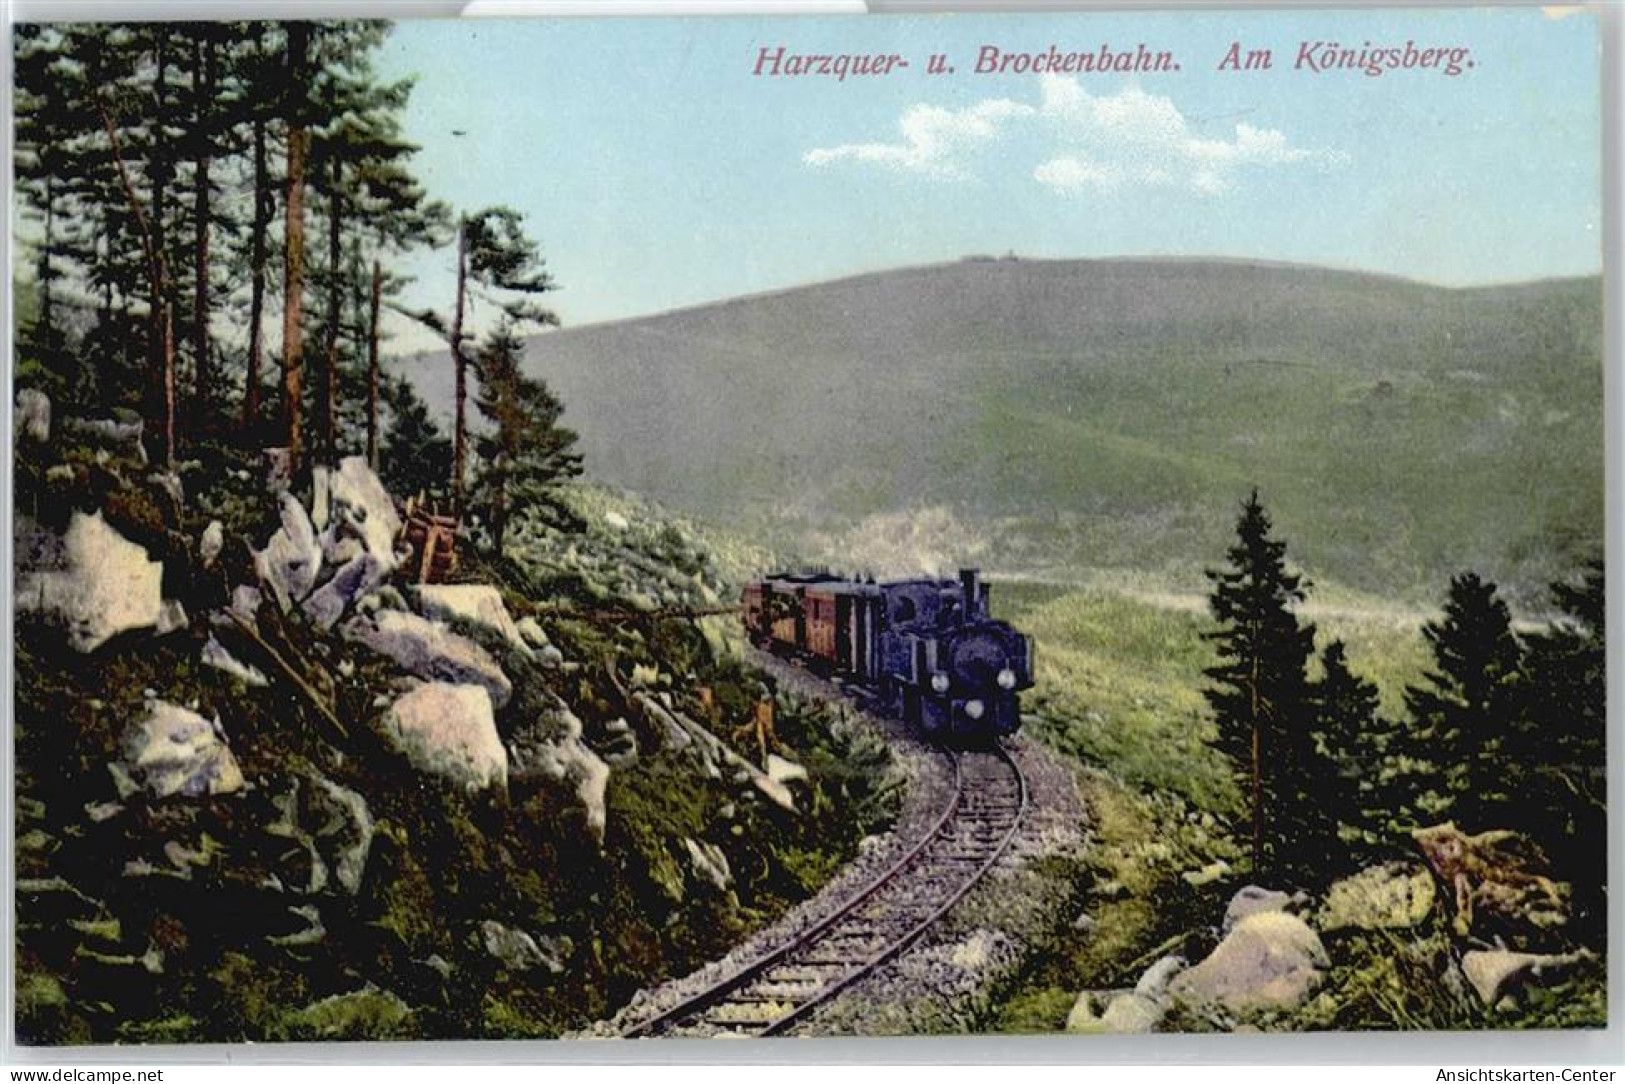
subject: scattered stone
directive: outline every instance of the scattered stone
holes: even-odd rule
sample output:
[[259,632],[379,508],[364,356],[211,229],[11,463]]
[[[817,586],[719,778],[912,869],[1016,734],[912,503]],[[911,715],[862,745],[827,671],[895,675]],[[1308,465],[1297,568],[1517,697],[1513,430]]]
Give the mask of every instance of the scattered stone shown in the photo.
[[690,867],[699,879],[709,884],[719,892],[725,892],[732,883],[732,875],[726,856],[718,846],[685,837],[684,844],[688,854]]
[[1569,885],[1548,878],[1549,863],[1538,847],[1526,837],[1511,830],[1493,830],[1470,836],[1463,833],[1450,821],[1440,825],[1414,830],[1412,835],[1436,877],[1455,904],[1454,928],[1461,937],[1482,926],[1484,932],[1538,937],[1566,924],[1569,917]]
[[394,548],[396,538],[402,531],[402,522],[392,499],[380,480],[360,455],[344,458],[328,478],[329,496],[329,521],[322,535],[322,544],[328,560],[338,563],[349,560],[363,551],[377,560],[386,576],[398,566],[399,560]]
[[1392,862],[1368,868],[1330,885],[1323,903],[1315,918],[1315,925],[1323,932],[1347,928],[1370,930],[1411,928],[1424,922],[1434,906],[1436,895],[1433,881],[1427,870],[1411,863]]
[[493,704],[500,709],[513,695],[510,681],[489,653],[471,640],[414,614],[391,610],[381,610],[373,614],[355,618],[343,626],[343,634],[390,658],[410,672],[427,680],[462,685],[479,685],[487,691]]
[[82,654],[93,651],[119,632],[157,626],[163,613],[162,565],[149,559],[146,549],[124,538],[106,523],[99,510],[92,515],[74,512],[61,546],[62,569],[18,572],[16,579],[16,606],[19,611],[41,611],[65,623],[69,644]]
[[38,390],[25,388],[17,391],[15,422],[17,431],[26,438],[37,443],[47,443],[50,438],[51,414],[51,401],[46,394]]
[[520,636],[532,647],[538,649],[550,646],[550,640],[545,631],[536,619],[530,615],[517,620],[515,627]]
[[615,511],[608,511],[604,513],[604,521],[607,526],[616,531],[624,531],[630,528],[630,524],[625,516]]
[[255,554],[256,567],[263,583],[270,588],[285,613],[296,602],[303,600],[315,586],[322,562],[322,551],[313,525],[305,509],[292,494],[284,492],[281,497],[281,527],[271,536],[264,549]]
[[290,934],[268,936],[267,941],[271,944],[283,947],[302,947],[320,943],[326,936],[326,930],[322,922],[319,909],[310,905],[295,905],[288,908],[290,912],[305,923],[304,927]]
[[508,756],[496,730],[489,693],[483,686],[432,682],[413,689],[395,701],[384,719],[385,732],[417,768],[443,777],[472,792],[491,786],[505,786],[508,778]]
[[301,607],[311,621],[324,630],[331,629],[342,617],[353,601],[378,585],[385,574],[383,567],[371,554],[363,553],[343,564],[329,580],[306,598]]
[[229,653],[211,633],[201,651],[201,660],[204,664],[223,671],[239,679],[249,686],[262,687],[268,686],[269,682],[263,672],[251,665],[242,663]]
[[624,768],[637,763],[639,752],[637,738],[630,725],[622,718],[615,718],[605,725],[606,741],[602,756],[612,768]]
[[1175,976],[1187,968],[1188,962],[1181,956],[1165,956],[1160,959],[1144,973],[1135,988],[1135,993],[1150,998],[1161,999],[1165,997],[1169,983]]
[[767,758],[765,769],[769,779],[776,783],[785,784],[794,781],[806,782],[809,778],[807,771],[802,765],[770,753]]
[[224,544],[224,527],[220,520],[216,519],[211,521],[201,534],[199,542],[199,553],[204,568],[211,568],[223,550]]
[[511,752],[515,777],[539,777],[571,786],[585,813],[588,830],[601,846],[607,825],[606,789],[612,770],[583,740],[580,720],[566,708],[561,707],[550,720],[542,721],[517,737]]
[[192,711],[164,701],[156,701],[147,719],[130,730],[124,740],[125,762],[146,788],[157,797],[216,795],[234,792],[242,788],[244,781],[234,756],[224,743],[218,722],[213,723]]
[[517,649],[528,655],[532,650],[506,607],[498,590],[491,585],[459,584],[455,585],[422,585],[414,588],[420,611],[425,617],[443,620],[463,620],[482,625],[499,633]]
[[255,620],[258,610],[264,598],[258,588],[246,585],[239,585],[233,589],[229,610],[252,624]]
[[1251,915],[1270,912],[1291,911],[1301,907],[1308,902],[1308,897],[1301,892],[1291,894],[1254,885],[1247,885],[1236,892],[1227,907],[1222,926],[1223,931],[1228,933],[1243,920]]
[[322,465],[312,468],[312,483],[311,520],[317,531],[322,531],[327,527],[330,517],[330,470]]
[[1172,997],[1196,1009],[1220,1006],[1238,1015],[1268,1009],[1292,1009],[1304,1003],[1330,962],[1318,935],[1298,917],[1278,910],[1264,910],[1243,917],[1204,961],[1174,977],[1167,988]]
[[[1065,1030],[1071,1033],[1100,1034],[1144,1034],[1152,1031],[1165,1015],[1166,1006],[1154,999],[1135,993],[1099,994],[1085,990],[1078,998],[1066,1021]],[[1102,999],[1106,1002],[1104,1011],[1097,1013],[1096,1006]]]
[[572,946],[569,938],[544,938],[546,948],[530,934],[492,920],[486,920],[481,923],[481,937],[485,950],[509,971],[525,971],[540,968],[554,975],[565,973],[565,961]]
[[1562,978],[1577,965],[1595,958],[1589,950],[1581,949],[1575,952],[1562,954],[1536,954],[1504,950],[1468,951],[1462,956],[1462,970],[1478,997],[1486,1006],[1495,1006],[1507,995],[1529,984],[1547,984]]
[[157,621],[155,625],[155,632],[159,635],[164,635],[188,627],[189,619],[182,604],[177,600],[161,600]]
[[564,666],[564,660],[561,650],[554,645],[548,644],[540,648],[536,654],[537,661],[545,669],[558,669]]
[[281,816],[266,828],[271,834],[296,841],[303,848],[309,868],[302,891],[313,894],[325,890],[331,876],[350,896],[359,893],[376,828],[365,799],[358,793],[319,775],[291,777],[289,791],[271,799]]

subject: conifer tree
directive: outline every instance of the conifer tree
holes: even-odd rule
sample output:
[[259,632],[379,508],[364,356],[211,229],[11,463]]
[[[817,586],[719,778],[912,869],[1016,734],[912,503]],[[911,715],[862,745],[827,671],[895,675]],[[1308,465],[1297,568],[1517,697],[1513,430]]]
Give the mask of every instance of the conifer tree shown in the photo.
[[1512,629],[1510,612],[1493,584],[1470,572],[1453,577],[1443,615],[1422,628],[1434,656],[1434,668],[1424,675],[1423,684],[1405,690],[1411,717],[1410,743],[1418,756],[1432,764],[1431,791],[1416,797],[1418,808],[1438,818],[1450,817],[1476,828],[1494,827],[1487,822],[1507,812],[1512,799],[1502,761],[1510,743],[1516,743],[1521,721],[1524,649]]
[[581,457],[573,451],[576,434],[558,424],[564,407],[544,382],[524,376],[519,365],[524,345],[513,323],[506,321],[497,327],[477,356],[479,384],[478,408],[493,428],[475,439],[480,465],[473,491],[475,505],[486,518],[496,555],[501,557],[505,535],[513,513],[520,507],[542,507],[552,502],[556,485],[581,473]]
[[1271,537],[1270,521],[1255,489],[1244,503],[1237,524],[1237,542],[1228,549],[1229,568],[1206,572],[1213,585],[1209,606],[1221,629],[1209,636],[1216,644],[1219,664],[1205,671],[1212,684],[1204,690],[1218,726],[1218,748],[1234,762],[1250,807],[1251,851],[1254,871],[1291,872],[1296,854],[1310,851],[1325,838],[1324,818],[1313,790],[1313,711],[1308,694],[1307,662],[1313,651],[1313,626],[1301,624],[1292,608],[1305,599],[1303,578],[1285,567],[1285,543]]
[[1386,819],[1373,813],[1373,804],[1381,805],[1377,775],[1388,729],[1378,716],[1379,694],[1375,685],[1353,673],[1349,666],[1344,642],[1334,639],[1321,651],[1321,675],[1311,688],[1320,751],[1330,763],[1322,791],[1326,812],[1345,828],[1348,838],[1345,851],[1363,856],[1378,846]]
[[382,383],[382,394],[388,413],[388,423],[384,434],[381,478],[392,493],[433,498],[444,495],[449,478],[452,456],[451,443],[434,423],[427,407],[404,378],[386,378]]

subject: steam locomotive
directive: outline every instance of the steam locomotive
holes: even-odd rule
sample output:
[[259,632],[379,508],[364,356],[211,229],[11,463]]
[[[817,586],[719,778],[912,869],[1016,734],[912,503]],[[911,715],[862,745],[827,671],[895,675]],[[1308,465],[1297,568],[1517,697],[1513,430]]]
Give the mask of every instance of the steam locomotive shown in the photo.
[[749,637],[757,646],[802,659],[813,669],[845,676],[873,690],[883,708],[933,740],[967,743],[1013,733],[1020,725],[1018,693],[1032,686],[1033,649],[1030,639],[988,613],[988,590],[975,569],[965,569],[957,580],[921,578],[881,583],[843,578],[826,573],[777,574],[750,583],[744,591],[744,620]]

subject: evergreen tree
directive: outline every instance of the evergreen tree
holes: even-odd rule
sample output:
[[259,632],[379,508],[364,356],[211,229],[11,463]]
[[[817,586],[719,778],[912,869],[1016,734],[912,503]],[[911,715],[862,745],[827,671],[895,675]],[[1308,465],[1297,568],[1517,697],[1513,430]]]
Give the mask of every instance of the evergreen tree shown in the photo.
[[1221,629],[1209,636],[1216,644],[1220,663],[1205,672],[1213,684],[1204,690],[1218,726],[1218,748],[1235,763],[1249,802],[1252,827],[1251,853],[1255,872],[1299,873],[1311,869],[1317,850],[1324,850],[1331,827],[1316,793],[1316,773],[1325,770],[1314,746],[1307,663],[1313,651],[1313,626],[1300,623],[1292,608],[1305,599],[1303,578],[1285,567],[1285,543],[1272,538],[1270,521],[1255,490],[1244,503],[1237,525],[1237,542],[1228,549],[1229,568],[1206,572],[1213,585],[1209,606]]
[[524,345],[513,323],[505,322],[494,331],[476,359],[480,393],[476,404],[493,428],[475,439],[480,465],[473,491],[474,505],[486,519],[496,555],[502,556],[505,533],[514,513],[522,508],[541,508],[552,504],[558,483],[581,474],[581,457],[573,451],[576,434],[558,424],[564,407],[543,381],[524,376],[519,365]]
[[381,478],[392,493],[433,498],[444,496],[450,475],[452,452],[451,443],[434,422],[427,407],[405,379],[395,378],[383,381],[382,394],[388,413],[388,422],[383,439],[384,449]]
[[1604,567],[1599,559],[1588,563],[1578,585],[1561,582],[1551,585],[1553,601],[1562,614],[1547,630],[1527,637],[1528,696],[1524,725],[1509,746],[1507,773],[1514,781],[1521,827],[1532,833],[1575,886],[1575,915],[1579,928],[1600,932],[1605,911],[1607,834],[1606,817],[1606,607]]
[[1488,822],[1508,812],[1512,799],[1502,759],[1520,728],[1524,649],[1511,628],[1511,616],[1495,585],[1470,572],[1453,577],[1443,615],[1422,628],[1434,656],[1434,668],[1424,675],[1424,684],[1407,688],[1406,699],[1411,715],[1410,743],[1418,758],[1433,766],[1427,790],[1415,797],[1417,810],[1435,818],[1452,817],[1473,828],[1493,827]]
[[1388,729],[1378,716],[1379,696],[1376,686],[1353,673],[1349,667],[1344,642],[1333,639],[1321,652],[1321,676],[1310,689],[1320,750],[1331,766],[1321,794],[1328,814],[1344,828],[1344,851],[1364,857],[1377,848],[1385,833],[1386,817],[1372,811],[1383,804],[1375,771],[1382,759]]

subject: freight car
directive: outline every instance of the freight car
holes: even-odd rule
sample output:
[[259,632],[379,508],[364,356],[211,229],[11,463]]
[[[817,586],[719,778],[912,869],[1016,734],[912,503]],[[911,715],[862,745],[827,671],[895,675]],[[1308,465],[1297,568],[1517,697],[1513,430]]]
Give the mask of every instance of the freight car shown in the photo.
[[799,659],[818,671],[844,676],[874,691],[884,708],[934,740],[964,742],[1012,734],[1020,725],[1019,693],[1032,685],[1033,648],[1029,638],[989,614],[987,588],[976,569],[961,570],[958,580],[921,578],[879,583],[819,573],[778,574],[752,582],[744,591],[744,621],[751,640],[758,646]]

